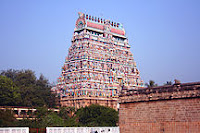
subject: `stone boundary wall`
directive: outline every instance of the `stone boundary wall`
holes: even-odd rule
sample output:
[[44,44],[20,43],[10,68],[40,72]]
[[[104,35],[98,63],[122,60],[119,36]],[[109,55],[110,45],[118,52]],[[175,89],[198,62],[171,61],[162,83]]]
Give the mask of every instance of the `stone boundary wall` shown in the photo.
[[200,82],[195,82],[193,83],[187,83],[170,85],[154,87],[150,88],[137,89],[129,90],[122,90],[121,94],[120,95],[120,103],[135,102],[140,102],[158,100],[166,100],[184,98],[191,98],[200,97]]
[[47,133],[119,133],[119,127],[47,127],[46,129]]
[[172,85],[161,86],[150,88],[146,88],[138,90],[123,90],[120,96],[120,100],[119,101],[120,105],[119,114],[119,125],[121,133],[200,133],[200,82],[195,82],[193,83],[186,83],[182,84],[180,83]]
[[4,127],[2,128],[1,126],[0,131],[0,133],[29,133],[29,128],[27,127]]

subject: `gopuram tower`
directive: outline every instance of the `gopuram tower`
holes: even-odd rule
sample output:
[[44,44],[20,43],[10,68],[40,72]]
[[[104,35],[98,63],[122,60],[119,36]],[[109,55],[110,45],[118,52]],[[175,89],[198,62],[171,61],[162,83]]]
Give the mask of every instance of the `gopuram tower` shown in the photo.
[[62,75],[58,78],[58,82],[55,88],[60,97],[61,106],[72,106],[76,108],[87,106],[91,104],[98,104],[111,107],[117,110],[118,95],[122,89],[135,89],[143,88],[144,84],[140,77],[139,72],[137,68],[131,52],[127,37],[125,35],[125,31],[122,24],[84,14],[79,12],[79,17],[76,22],[76,25],[72,39],[72,44],[70,48],[63,67],[62,68]]

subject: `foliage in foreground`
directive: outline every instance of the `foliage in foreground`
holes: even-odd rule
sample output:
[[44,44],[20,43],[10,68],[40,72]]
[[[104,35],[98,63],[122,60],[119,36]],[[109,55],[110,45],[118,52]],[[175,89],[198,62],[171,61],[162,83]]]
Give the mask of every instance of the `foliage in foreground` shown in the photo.
[[51,87],[47,79],[41,74],[38,80],[34,72],[30,70],[13,70],[11,69],[6,71],[2,71],[0,74],[0,106],[21,106],[28,107],[37,108],[37,112],[36,117],[31,120],[30,119],[16,120],[13,116],[14,113],[8,110],[4,111],[0,110],[0,127],[11,126],[17,126],[35,128],[41,128],[49,126],[67,126],[71,127],[84,126],[116,126],[118,119],[118,112],[111,108],[98,105],[92,105],[84,108],[80,108],[77,112],[73,107],[64,107],[60,108],[60,112],[58,114],[54,112],[48,110],[48,108],[55,107],[55,95],[51,93]]
[[0,127],[11,127],[16,125],[13,123],[15,120],[14,116],[12,115],[11,110],[7,110],[3,111],[5,110],[0,110]]
[[6,71],[2,71],[0,74],[0,106],[17,106],[36,107],[40,107],[44,106],[53,107],[55,106],[55,95],[51,93],[51,87],[47,79],[41,74],[38,80],[35,74],[32,70],[13,70],[11,69]]
[[118,112],[115,110],[111,108],[103,106],[95,105],[90,105],[89,107],[81,108],[76,112],[76,116],[78,119],[80,125],[83,126],[95,127],[98,126],[116,126],[116,125],[118,121]]
[[[98,105],[91,105],[85,108],[81,108],[75,112],[73,107],[62,107],[60,108],[60,112],[58,114],[54,112],[50,111],[45,107],[41,107],[37,108],[37,111],[36,118],[32,120],[27,119],[19,120],[15,120],[10,111],[2,112],[4,113],[0,112],[4,115],[0,115],[0,126],[3,127],[8,126],[13,127],[11,126],[25,127],[36,128],[55,127],[59,126],[66,127],[70,127],[89,126],[89,127],[96,126],[116,126],[116,125],[118,121],[118,112],[111,108]],[[7,119],[5,117],[6,115]]]

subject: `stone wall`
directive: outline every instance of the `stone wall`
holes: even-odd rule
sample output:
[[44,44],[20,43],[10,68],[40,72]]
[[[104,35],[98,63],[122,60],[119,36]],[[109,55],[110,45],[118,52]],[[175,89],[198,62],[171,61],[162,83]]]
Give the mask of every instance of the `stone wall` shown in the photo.
[[119,122],[120,130],[121,133],[195,133],[200,132],[200,81],[195,83],[175,84],[174,85],[162,86],[151,88],[147,88],[139,90],[123,90],[120,96]]

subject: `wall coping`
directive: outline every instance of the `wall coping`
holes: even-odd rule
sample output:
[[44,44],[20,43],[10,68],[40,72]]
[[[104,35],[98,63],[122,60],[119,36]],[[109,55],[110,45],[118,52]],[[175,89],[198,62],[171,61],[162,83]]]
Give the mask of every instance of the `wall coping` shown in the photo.
[[129,89],[124,89],[122,90],[120,95],[119,96],[119,103],[139,102],[146,102],[150,101],[167,100],[173,99],[188,98],[200,98],[200,82],[192,82],[190,83],[176,83],[172,85],[167,85],[147,88],[135,89],[127,90]]

